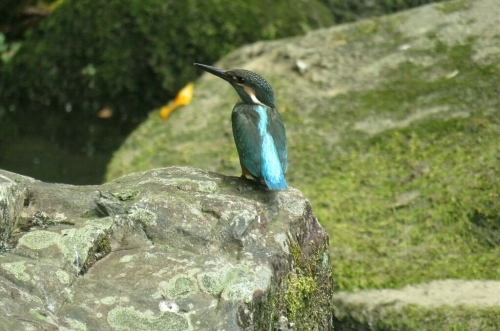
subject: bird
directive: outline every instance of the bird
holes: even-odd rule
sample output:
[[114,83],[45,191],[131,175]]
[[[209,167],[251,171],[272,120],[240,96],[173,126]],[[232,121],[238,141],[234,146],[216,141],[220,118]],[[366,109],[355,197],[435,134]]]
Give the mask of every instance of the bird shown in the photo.
[[204,64],[194,63],[194,65],[230,83],[239,96],[239,100],[233,108],[231,117],[233,136],[238,153],[242,172],[241,178],[250,177],[259,182],[264,182],[269,190],[283,190],[288,188],[285,176],[288,162],[286,133],[283,120],[275,105],[274,94],[272,87],[263,77],[256,73],[245,69],[236,69],[224,70]]

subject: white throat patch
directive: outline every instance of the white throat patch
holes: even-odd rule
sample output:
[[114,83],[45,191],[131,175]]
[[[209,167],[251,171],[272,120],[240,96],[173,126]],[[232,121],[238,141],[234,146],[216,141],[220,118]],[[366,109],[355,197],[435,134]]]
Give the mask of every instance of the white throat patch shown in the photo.
[[245,86],[243,86],[243,87],[245,91],[250,97],[253,102],[260,105],[267,106],[264,104],[257,98],[253,89],[249,87]]

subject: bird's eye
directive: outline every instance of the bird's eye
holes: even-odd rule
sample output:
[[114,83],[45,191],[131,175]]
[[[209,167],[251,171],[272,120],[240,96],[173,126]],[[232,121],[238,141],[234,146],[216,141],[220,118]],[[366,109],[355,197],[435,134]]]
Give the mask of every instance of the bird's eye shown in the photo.
[[233,73],[229,73],[229,75],[234,82],[240,84],[244,83],[245,81],[245,79],[244,78]]

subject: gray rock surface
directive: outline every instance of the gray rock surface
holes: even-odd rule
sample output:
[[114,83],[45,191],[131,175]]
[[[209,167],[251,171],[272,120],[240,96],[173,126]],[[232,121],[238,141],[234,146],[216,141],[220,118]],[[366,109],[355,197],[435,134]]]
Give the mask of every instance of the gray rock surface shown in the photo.
[[[317,317],[312,320],[318,330],[329,330],[331,307],[313,307],[300,301],[308,295],[330,298],[332,283],[327,249],[328,237],[313,214],[308,200],[298,191],[292,188],[285,191],[268,191],[254,182],[190,168],[172,167],[131,174],[99,186],[75,186],[45,183],[0,170],[0,330],[259,330],[266,327],[283,330],[289,327],[289,314],[300,315],[298,308]],[[303,277],[307,268],[315,268],[314,291],[308,293],[295,284],[308,284],[313,277]],[[302,295],[287,301],[286,290],[291,288]],[[332,300],[313,300],[318,303]]]

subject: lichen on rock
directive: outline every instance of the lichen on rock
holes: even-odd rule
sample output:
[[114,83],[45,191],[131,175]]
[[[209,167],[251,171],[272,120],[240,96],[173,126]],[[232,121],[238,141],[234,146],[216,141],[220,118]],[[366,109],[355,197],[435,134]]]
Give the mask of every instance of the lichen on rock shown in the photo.
[[[228,177],[194,168],[172,167],[127,175],[100,186],[76,186],[42,183],[0,170],[0,177],[17,184],[11,195],[19,191],[17,200],[9,199],[4,208],[15,211],[10,217],[18,221],[12,223],[6,245],[10,248],[0,255],[0,292],[12,294],[0,297],[0,319],[11,330],[19,329],[23,324],[35,329],[118,330],[261,330],[263,325],[274,325],[285,320],[302,325],[308,315],[308,322],[323,326],[319,330],[331,329],[331,300],[315,300],[320,297],[331,299],[333,285],[329,263],[321,263],[327,253],[328,237],[315,218],[307,199],[296,188],[278,192],[268,190],[252,181]],[[14,208],[18,200],[22,202],[20,208]]]

